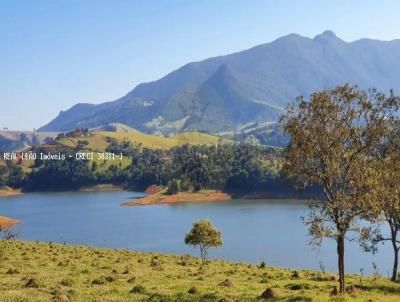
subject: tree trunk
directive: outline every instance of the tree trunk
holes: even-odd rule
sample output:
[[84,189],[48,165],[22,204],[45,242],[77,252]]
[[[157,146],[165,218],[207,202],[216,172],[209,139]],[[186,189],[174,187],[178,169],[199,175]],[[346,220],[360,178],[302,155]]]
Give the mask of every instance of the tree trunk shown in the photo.
[[397,281],[398,262],[398,259],[399,249],[397,245],[397,229],[394,225],[390,224],[391,234],[391,238],[394,254],[394,260],[392,274],[391,281]]
[[204,264],[205,260],[205,251],[203,246],[201,244],[200,246],[200,250],[202,263]]
[[337,239],[337,248],[338,260],[339,280],[340,285],[339,292],[341,293],[345,293],[345,265],[344,260],[345,258],[344,253],[345,255],[345,250],[344,235],[339,235]]
[[396,244],[394,243],[393,242],[394,256],[394,261],[392,274],[391,281],[397,281],[397,277],[398,263],[398,255],[399,251]]

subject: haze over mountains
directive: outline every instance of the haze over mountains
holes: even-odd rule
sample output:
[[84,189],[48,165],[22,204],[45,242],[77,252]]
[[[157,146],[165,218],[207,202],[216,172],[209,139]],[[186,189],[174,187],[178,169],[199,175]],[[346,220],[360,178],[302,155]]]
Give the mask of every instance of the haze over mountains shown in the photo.
[[288,35],[266,44],[233,54],[211,58],[198,62],[190,63],[170,73],[157,81],[140,84],[126,95],[115,101],[97,105],[89,104],[78,104],[66,111],[62,111],[54,120],[38,130],[43,131],[68,131],[77,128],[94,128],[113,123],[120,123],[147,133],[165,134],[190,130],[199,130],[211,132],[219,132],[240,129],[247,126],[261,123],[277,121],[281,110],[299,95],[309,96],[314,90],[327,88],[346,83],[356,84],[366,89],[375,88],[387,92],[390,88],[400,93],[400,40],[386,41],[363,39],[348,43],[343,41],[329,30],[311,39],[295,34]]

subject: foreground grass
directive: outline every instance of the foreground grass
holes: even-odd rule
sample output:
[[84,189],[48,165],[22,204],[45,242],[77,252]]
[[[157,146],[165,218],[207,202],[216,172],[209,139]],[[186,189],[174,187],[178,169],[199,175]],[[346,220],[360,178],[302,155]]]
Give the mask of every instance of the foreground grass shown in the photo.
[[264,301],[260,296],[266,288],[271,288],[278,296],[267,301],[400,301],[400,286],[382,278],[365,277],[361,280],[359,275],[348,276],[348,286],[352,285],[352,293],[344,295],[332,295],[331,291],[337,284],[334,274],[323,273],[312,271],[296,271],[271,267],[266,267],[221,261],[212,261],[202,268],[199,259],[188,256],[170,256],[158,254],[133,252],[124,250],[114,250],[46,243],[39,243],[16,241],[0,241],[0,301],[57,301],[61,302],[76,301],[235,301]]

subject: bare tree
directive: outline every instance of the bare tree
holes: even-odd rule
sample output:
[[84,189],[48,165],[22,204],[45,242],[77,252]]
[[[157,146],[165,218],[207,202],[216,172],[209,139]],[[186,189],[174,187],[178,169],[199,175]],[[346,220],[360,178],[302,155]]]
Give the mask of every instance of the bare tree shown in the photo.
[[0,226],[0,232],[3,233],[3,239],[6,240],[11,240],[17,238],[19,234],[17,231],[13,230],[13,228],[8,228],[2,229]]

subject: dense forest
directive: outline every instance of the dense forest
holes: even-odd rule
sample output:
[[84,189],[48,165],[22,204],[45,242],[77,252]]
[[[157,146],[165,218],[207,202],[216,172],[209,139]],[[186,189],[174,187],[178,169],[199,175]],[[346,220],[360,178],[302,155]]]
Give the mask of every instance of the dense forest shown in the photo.
[[[25,175],[21,167],[9,161],[2,166],[0,173],[1,183],[15,188],[22,187],[27,191],[38,190],[69,190],[92,185],[106,183],[120,184],[135,190],[144,190],[151,185],[167,186],[171,194],[181,191],[196,191],[208,188],[242,192],[261,190],[266,183],[276,182],[279,177],[279,167],[278,162],[279,150],[267,147],[245,144],[219,144],[211,146],[202,145],[198,146],[187,145],[172,148],[168,150],[141,148],[143,146],[124,141],[111,143],[105,151],[120,154],[131,159],[131,164],[126,167],[121,167],[117,160],[106,169],[99,169],[96,161],[77,160],[67,156],[65,160],[36,160],[30,173]],[[65,154],[71,154],[82,150],[64,149]],[[81,143],[79,148],[85,148],[85,144]]]
[[5,186],[9,186],[15,188],[19,188],[23,185],[25,181],[25,177],[24,172],[21,166],[15,164],[14,162],[10,161],[5,161],[1,159],[0,160],[0,188]]

